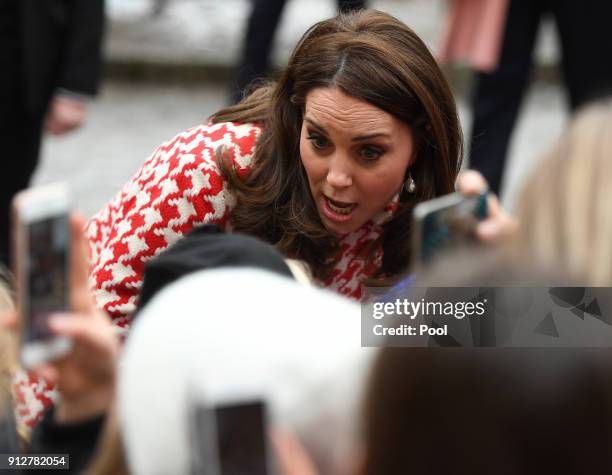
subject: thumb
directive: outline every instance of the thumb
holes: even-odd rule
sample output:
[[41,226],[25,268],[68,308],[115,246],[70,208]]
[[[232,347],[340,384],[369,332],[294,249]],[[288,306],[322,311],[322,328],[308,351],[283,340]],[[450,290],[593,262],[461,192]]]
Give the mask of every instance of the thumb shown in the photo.
[[71,217],[70,228],[71,226],[71,243],[70,282],[71,306],[72,310],[77,313],[88,314],[94,309],[93,299],[89,290],[88,283],[89,265],[87,255],[87,246],[84,231],[85,221],[82,215],[74,213]]

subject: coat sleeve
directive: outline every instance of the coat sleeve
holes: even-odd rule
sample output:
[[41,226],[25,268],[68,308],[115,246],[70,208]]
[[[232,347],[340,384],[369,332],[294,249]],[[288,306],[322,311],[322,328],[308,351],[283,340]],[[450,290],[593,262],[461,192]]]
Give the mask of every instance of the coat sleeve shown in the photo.
[[58,88],[87,95],[95,95],[98,89],[102,70],[102,46],[105,16],[104,9],[104,0],[68,0],[70,5],[68,22],[62,55],[61,69],[59,75]]
[[86,226],[91,255],[91,270],[90,281],[98,306],[111,315],[116,326],[126,330],[136,306],[146,262],[175,242],[196,226],[214,224],[225,230],[234,201],[219,170],[215,157],[219,147],[226,147],[226,157],[233,161],[238,172],[243,173],[249,170],[257,139],[261,131],[260,127],[250,124],[223,123],[203,125],[186,131],[160,146],[116,196],[100,211],[90,219]]
[[479,71],[488,72],[495,70],[499,59],[506,22],[509,0],[448,0],[449,8],[446,28],[444,29],[438,53],[438,60],[442,63],[447,63],[455,61],[465,61],[472,67]]

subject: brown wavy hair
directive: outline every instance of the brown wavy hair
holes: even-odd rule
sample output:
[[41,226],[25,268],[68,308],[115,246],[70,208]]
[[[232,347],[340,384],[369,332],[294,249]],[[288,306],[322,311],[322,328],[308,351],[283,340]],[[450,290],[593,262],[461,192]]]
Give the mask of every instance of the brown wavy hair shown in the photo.
[[317,23],[307,31],[299,42],[278,82],[262,85],[240,103],[217,112],[210,118],[214,122],[261,122],[264,128],[255,152],[253,170],[246,178],[239,178],[218,152],[218,163],[238,199],[230,220],[237,231],[257,236],[273,244],[286,256],[307,261],[317,279],[325,278],[334,262],[332,258],[338,240],[323,226],[312,198],[306,173],[299,157],[299,142],[306,97],[311,90],[322,87],[336,87],[345,93],[375,106],[395,116],[411,127],[418,153],[410,171],[417,186],[416,193],[410,194],[403,190],[400,196],[400,206],[393,219],[384,226],[383,238],[374,245],[383,247],[383,261],[380,275],[393,276],[406,269],[410,263],[411,224],[412,208],[419,202],[452,192],[463,156],[463,140],[454,98],[445,77],[423,41],[406,25],[392,16],[378,11],[368,10],[338,16]]

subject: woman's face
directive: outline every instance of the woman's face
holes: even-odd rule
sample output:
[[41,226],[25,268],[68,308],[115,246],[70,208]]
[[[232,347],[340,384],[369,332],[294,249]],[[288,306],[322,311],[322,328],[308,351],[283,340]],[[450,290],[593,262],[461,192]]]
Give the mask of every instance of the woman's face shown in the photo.
[[337,88],[328,87],[314,89],[307,95],[300,139],[300,155],[308,177],[310,189],[321,219],[326,228],[334,234],[343,235],[356,230],[382,210],[392,199],[402,186],[406,172],[413,159],[414,146],[410,127],[392,115],[368,103],[348,95]]

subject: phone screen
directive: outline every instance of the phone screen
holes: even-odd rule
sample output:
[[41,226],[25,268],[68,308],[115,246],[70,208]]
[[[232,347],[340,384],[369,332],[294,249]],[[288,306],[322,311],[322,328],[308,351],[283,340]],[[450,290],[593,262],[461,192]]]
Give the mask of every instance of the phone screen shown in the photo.
[[269,475],[268,449],[265,408],[265,404],[261,401],[251,401],[220,405],[213,408],[207,407],[200,407],[196,408],[194,420],[194,446],[193,467],[192,473],[200,475]]
[[68,303],[68,292],[67,271],[69,240],[69,220],[68,215],[63,214],[33,222],[27,225],[28,244],[27,244],[26,269],[28,292],[25,302],[25,312],[27,323],[25,327],[24,339],[28,342],[51,339],[52,335],[48,327],[48,317],[55,312],[65,311]]
[[265,419],[264,406],[262,402],[252,402],[248,403],[236,404],[216,407],[217,436],[220,464],[222,475],[268,475],[267,464]]
[[421,253],[419,257],[422,262],[427,262],[442,249],[447,250],[473,240],[473,232],[478,222],[486,217],[487,206],[486,201],[486,194],[477,196],[465,197],[454,205],[446,207],[427,213],[422,220]]

